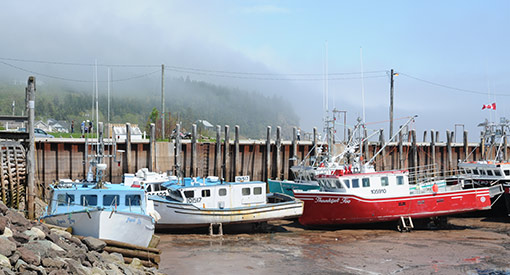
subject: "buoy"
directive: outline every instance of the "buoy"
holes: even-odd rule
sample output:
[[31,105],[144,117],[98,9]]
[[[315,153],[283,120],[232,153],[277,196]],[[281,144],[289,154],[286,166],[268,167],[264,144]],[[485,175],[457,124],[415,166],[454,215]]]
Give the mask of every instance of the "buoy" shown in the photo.
[[438,186],[435,182],[432,187],[432,191],[435,193],[439,192],[438,191]]

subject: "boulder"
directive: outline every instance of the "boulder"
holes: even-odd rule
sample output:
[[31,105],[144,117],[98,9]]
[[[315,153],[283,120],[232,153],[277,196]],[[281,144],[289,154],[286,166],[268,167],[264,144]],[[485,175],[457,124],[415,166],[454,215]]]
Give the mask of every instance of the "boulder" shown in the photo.
[[10,261],[6,256],[2,255],[0,255],[0,267],[10,268],[9,269],[12,267]]
[[8,257],[12,255],[16,249],[16,244],[13,242],[4,237],[0,237],[0,254]]
[[85,245],[92,251],[102,251],[106,245],[107,244],[103,241],[96,238],[91,237],[87,237],[82,240]]
[[5,227],[3,234],[0,236],[7,237],[11,237],[13,236],[13,232],[12,231],[9,227]]
[[68,231],[60,230],[55,228],[51,228],[53,229],[50,229],[50,231],[52,234],[56,234],[58,236],[68,239],[72,238],[72,237],[71,233],[67,232]]
[[20,253],[20,258],[24,261],[29,264],[35,265],[39,265],[40,263],[40,255],[33,251],[25,247],[19,247],[16,251]]
[[23,245],[26,248],[40,255],[42,258],[47,257],[53,257],[62,256],[65,254],[65,250],[60,247],[52,242],[47,240],[35,240],[37,241],[32,241]]
[[47,275],[68,275],[69,273],[67,271],[63,270],[53,270]]
[[23,232],[25,235],[29,236],[29,239],[32,240],[43,240],[46,238],[46,234],[40,229],[36,227],[33,227],[29,230],[27,230]]
[[97,275],[106,275],[105,271],[104,271],[101,269],[97,267],[93,267],[91,270],[92,274]]
[[67,265],[67,263],[63,260],[59,258],[43,258],[42,261],[42,265],[45,267],[53,268],[64,269]]
[[8,208],[4,203],[0,202],[0,213],[4,214],[5,215],[9,209]]
[[18,232],[15,231],[12,237],[18,242],[22,243],[22,244],[26,243],[30,241],[30,237],[24,233]]
[[83,275],[92,275],[92,274],[91,270],[81,265],[78,261],[71,259],[66,259],[70,273],[74,274]]
[[0,234],[3,234],[5,229],[8,224],[8,218],[3,216],[0,216]]
[[30,221],[26,219],[23,215],[15,211],[11,210],[9,210],[5,216],[10,220],[11,224],[22,226],[28,226],[30,223]]
[[143,265],[140,260],[141,259],[135,258],[133,258],[132,262],[128,265],[132,268],[139,269],[143,269]]

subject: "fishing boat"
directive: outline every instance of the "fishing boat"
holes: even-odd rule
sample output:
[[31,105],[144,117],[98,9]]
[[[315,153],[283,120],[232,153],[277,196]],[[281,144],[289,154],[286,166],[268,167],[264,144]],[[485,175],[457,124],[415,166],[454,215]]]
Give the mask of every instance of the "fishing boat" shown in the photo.
[[143,168],[138,170],[135,174],[126,173],[123,177],[123,181],[124,185],[133,187],[138,188],[144,189],[148,196],[153,195],[157,195],[164,196],[168,195],[168,191],[166,187],[161,184],[166,183],[171,181],[175,182],[177,179],[177,177],[169,175],[166,173],[160,173],[149,171],[148,168]]
[[[102,180],[104,172],[108,166],[102,161],[107,157],[115,158],[116,154],[108,155],[104,154],[105,143],[102,137],[102,123],[99,123],[99,130],[98,141],[90,143],[86,140],[87,155],[91,158],[86,180],[79,181],[73,181],[69,179],[60,180],[58,184],[51,186],[51,200],[44,215],[40,219],[46,223],[64,227],[69,227],[73,228],[73,234],[123,242],[136,245],[147,247],[154,233],[155,223],[159,216],[154,210],[152,202],[148,200],[144,190],[140,188],[135,188],[121,184],[111,184]],[[94,155],[87,152],[90,144],[95,150]],[[116,149],[114,143],[112,147]]]
[[430,182],[418,185],[409,184],[408,170],[386,171],[377,172],[372,169],[361,169],[361,172],[344,173],[340,175],[331,175],[320,176],[318,180],[321,189],[308,191],[294,190],[295,197],[303,201],[305,205],[304,214],[298,219],[301,224],[310,226],[327,225],[355,224],[391,221],[401,221],[400,226],[406,226],[406,220],[410,221],[415,218],[425,218],[442,216],[479,210],[490,209],[491,205],[491,198],[501,192],[499,186],[467,189],[463,189],[461,184],[447,185],[445,181]]
[[[437,178],[417,178],[415,174],[410,182],[409,170],[381,171],[376,171],[371,163],[383,149],[382,147],[371,159],[364,163],[361,154],[354,151],[365,140],[360,138],[361,142],[351,142],[352,145],[347,146],[349,157],[353,162],[349,164],[345,164],[343,169],[338,169],[330,175],[319,175],[317,179],[320,188],[316,190],[294,190],[294,196],[304,201],[305,207],[303,215],[299,219],[301,224],[311,226],[353,224],[393,221],[399,221],[399,229],[409,229],[413,227],[412,218],[423,218],[436,217],[491,208],[491,199],[502,192],[501,186],[485,187],[481,188],[463,189],[463,181],[452,182]],[[364,127],[357,127],[358,131]],[[413,117],[406,124],[415,118]]]
[[163,184],[168,190],[169,196],[149,196],[154,203],[154,208],[162,217],[156,224],[156,228],[191,228],[206,227],[215,224],[254,223],[278,219],[297,218],[303,213],[303,202],[288,195],[273,193],[266,194],[266,183],[258,181],[232,182],[223,182],[215,176],[205,178],[185,178],[178,181]]

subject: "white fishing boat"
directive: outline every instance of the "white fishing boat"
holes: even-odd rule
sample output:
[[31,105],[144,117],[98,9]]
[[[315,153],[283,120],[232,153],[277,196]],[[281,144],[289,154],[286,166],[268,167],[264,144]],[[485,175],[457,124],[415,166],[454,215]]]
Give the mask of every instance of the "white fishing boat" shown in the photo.
[[[98,142],[90,143],[86,140],[87,155],[91,158],[87,179],[82,181],[73,181],[69,179],[61,180],[55,186],[51,186],[51,199],[45,213],[40,219],[49,224],[73,228],[73,234],[123,242],[141,246],[148,246],[155,229],[155,223],[159,216],[154,210],[152,202],[148,200],[144,190],[140,188],[135,188],[121,184],[113,184],[102,181],[103,174],[106,169],[106,165],[103,161],[105,157],[115,158],[116,154],[104,155],[104,148],[105,144],[102,138],[102,124],[100,122],[99,129]],[[89,143],[96,149],[93,155],[88,153]],[[116,148],[114,143],[111,148]]]
[[162,173],[152,172],[147,169],[149,168],[143,168],[138,170],[135,174],[126,173],[123,177],[123,181],[124,185],[133,187],[138,188],[144,189],[147,195],[157,195],[164,196],[168,195],[168,191],[166,187],[161,184],[166,183],[172,181],[176,181],[178,177],[166,175],[168,173]]
[[198,178],[186,178],[180,182],[172,182],[165,184],[168,189],[169,195],[164,197],[158,196],[150,196],[150,200],[153,200],[155,209],[162,217],[156,224],[156,228],[182,228],[205,227],[215,224],[254,223],[277,219],[297,218],[303,213],[303,202],[288,195],[271,193],[266,194],[266,183],[258,181],[238,182],[222,182],[216,177],[209,177],[204,179]]

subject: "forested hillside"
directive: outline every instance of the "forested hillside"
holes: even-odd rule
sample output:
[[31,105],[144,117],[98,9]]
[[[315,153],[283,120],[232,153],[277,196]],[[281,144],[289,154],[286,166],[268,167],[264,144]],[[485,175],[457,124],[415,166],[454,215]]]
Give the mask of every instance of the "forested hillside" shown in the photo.
[[[264,137],[266,126],[282,126],[283,132],[289,132],[291,126],[298,126],[298,118],[288,101],[280,97],[268,97],[256,92],[243,91],[182,78],[167,81],[165,90],[166,112],[170,114],[170,121],[174,122],[178,119],[186,130],[190,130],[191,124],[197,120],[206,120],[215,125],[240,125],[242,136],[257,138]],[[91,91],[76,91],[69,88],[46,84],[37,87],[36,98],[36,118],[44,121],[49,118],[69,121],[73,120],[77,123],[89,119],[92,108],[93,99]],[[110,115],[112,123],[137,123],[143,130],[146,125],[153,108],[161,109],[161,95],[154,91],[146,91],[142,89],[137,91],[126,92],[114,90],[110,102]],[[24,87],[5,84],[0,84],[0,114],[12,114],[12,101],[16,102],[16,114],[21,116],[21,111],[24,104]],[[107,97],[104,93],[99,95],[99,115],[101,121],[106,121],[107,113]]]

